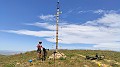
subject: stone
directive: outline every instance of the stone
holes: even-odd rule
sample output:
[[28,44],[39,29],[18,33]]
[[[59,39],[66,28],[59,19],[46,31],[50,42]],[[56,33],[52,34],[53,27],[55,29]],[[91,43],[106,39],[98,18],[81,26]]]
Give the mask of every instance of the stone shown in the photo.
[[[62,58],[66,58],[66,55],[63,53],[58,52],[56,53],[55,54],[55,59],[60,59],[62,56]],[[50,56],[49,57],[48,59],[54,59],[54,53]]]

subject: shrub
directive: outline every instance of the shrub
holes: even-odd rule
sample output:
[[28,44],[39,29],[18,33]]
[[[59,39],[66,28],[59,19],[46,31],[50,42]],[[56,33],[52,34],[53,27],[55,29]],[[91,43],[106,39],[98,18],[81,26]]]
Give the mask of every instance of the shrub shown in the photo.
[[66,58],[60,57],[59,60],[66,60]]
[[48,64],[54,64],[54,62],[48,62]]

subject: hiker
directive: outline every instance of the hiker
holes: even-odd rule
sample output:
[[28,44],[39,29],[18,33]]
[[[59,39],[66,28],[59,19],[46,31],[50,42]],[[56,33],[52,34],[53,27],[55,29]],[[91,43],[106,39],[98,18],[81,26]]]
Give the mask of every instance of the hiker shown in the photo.
[[42,48],[43,48],[41,44],[43,43],[40,41],[39,40],[39,44],[37,46],[37,58],[40,59],[41,59],[41,54]]
[[42,48],[44,49],[43,50],[42,61],[45,61],[46,59],[47,53],[47,49],[49,52],[49,49]]

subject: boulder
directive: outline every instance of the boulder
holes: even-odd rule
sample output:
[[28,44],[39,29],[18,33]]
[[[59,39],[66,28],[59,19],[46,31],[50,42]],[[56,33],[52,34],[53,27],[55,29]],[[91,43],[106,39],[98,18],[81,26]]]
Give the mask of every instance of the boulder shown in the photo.
[[[62,56],[62,58],[66,58],[66,55],[64,53],[56,52],[55,55],[55,59],[60,59]],[[54,59],[54,53],[50,56],[49,57],[48,59]]]

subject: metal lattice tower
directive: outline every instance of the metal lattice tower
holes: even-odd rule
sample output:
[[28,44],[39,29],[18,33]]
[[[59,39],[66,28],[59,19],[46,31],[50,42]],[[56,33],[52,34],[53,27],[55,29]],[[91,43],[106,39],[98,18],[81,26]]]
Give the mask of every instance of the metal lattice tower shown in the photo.
[[58,52],[58,28],[59,24],[58,26],[59,21],[59,17],[61,13],[60,8],[60,4],[59,0],[58,0],[57,4],[57,8],[56,19],[56,52]]

